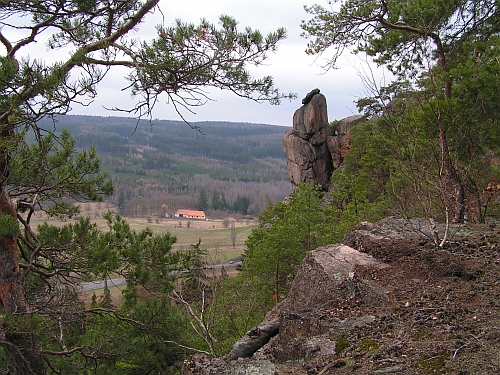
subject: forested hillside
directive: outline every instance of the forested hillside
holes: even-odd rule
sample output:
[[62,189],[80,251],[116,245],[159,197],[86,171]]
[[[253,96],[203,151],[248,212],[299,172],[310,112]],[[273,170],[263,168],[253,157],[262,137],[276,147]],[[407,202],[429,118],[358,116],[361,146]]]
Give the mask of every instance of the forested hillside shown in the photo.
[[[60,116],[51,124],[48,119],[41,125],[47,127],[54,126],[58,132],[66,127],[75,138],[77,149],[95,147],[104,169],[112,179],[115,190],[110,200],[119,206],[122,213],[127,216],[147,216],[170,213],[180,208],[197,208],[209,211],[211,215],[223,215],[229,212],[244,214],[258,215],[267,203],[267,196],[274,203],[283,199],[292,189],[285,172],[286,160],[280,143],[287,127],[258,124],[218,122],[201,122],[191,124],[194,128],[181,121],[155,120],[151,123],[145,120],[138,121],[132,118],[87,116]],[[243,200],[246,204],[238,205]]]
[[[498,321],[500,217],[500,4],[498,0],[451,1],[345,0],[337,7],[314,5],[304,8],[312,18],[302,22],[303,36],[309,39],[306,52],[329,68],[343,68],[345,54],[358,53],[369,62],[387,68],[393,82],[379,83],[374,76],[364,79],[368,97],[356,101],[368,121],[358,123],[348,134],[339,123],[328,129],[343,139],[338,168],[323,178],[323,187],[299,182],[285,203],[280,201],[292,190],[286,176],[281,141],[286,128],[260,124],[152,122],[116,117],[65,116],[76,105],[94,102],[107,73],[118,66],[127,69],[125,89],[136,101],[126,112],[149,119],[156,104],[165,101],[183,113],[210,101],[212,90],[225,90],[243,98],[275,104],[294,95],[280,92],[271,76],[253,77],[254,67],[264,64],[287,32],[283,27],[264,35],[224,14],[215,25],[203,19],[197,24],[159,24],[152,39],[140,40],[136,31],[151,12],[171,13],[159,0],[57,0],[29,1],[9,0],[0,9],[0,121],[0,373],[18,375],[76,374],[117,375],[155,374],[186,375],[249,373],[263,358],[267,369],[261,374],[500,374]],[[189,248],[178,250],[177,236],[169,232],[154,233],[151,226],[135,227],[127,216],[151,217],[173,213],[178,208],[204,209],[209,217],[260,214],[257,227],[247,237],[240,265],[233,261],[240,227],[212,228],[207,232],[228,234],[234,247],[224,256],[235,267],[210,261],[223,251],[217,242],[207,250],[198,235]],[[73,202],[97,202],[102,198],[118,205],[120,214],[105,213],[99,225],[86,214],[78,218]],[[115,304],[109,289],[117,276],[124,280],[120,303]],[[217,366],[215,372],[205,359],[199,372],[188,359],[201,352]],[[103,294],[82,295],[84,285],[103,280]],[[326,116],[304,116],[303,129],[311,129],[320,117],[328,128]],[[63,220],[37,224],[38,211]],[[38,53],[43,39],[52,58]],[[242,359],[260,349],[252,360]],[[198,233],[187,225],[181,231]]]

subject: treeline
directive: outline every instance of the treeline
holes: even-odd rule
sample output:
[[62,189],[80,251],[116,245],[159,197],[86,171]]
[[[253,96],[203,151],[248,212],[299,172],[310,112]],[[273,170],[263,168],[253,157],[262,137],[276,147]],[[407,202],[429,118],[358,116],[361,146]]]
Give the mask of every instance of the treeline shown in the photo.
[[287,129],[286,127],[261,124],[201,122],[191,124],[197,129],[191,129],[185,122],[165,120],[156,120],[151,123],[145,120],[137,121],[131,118],[86,116],[60,116],[52,125],[57,129],[65,127],[75,136],[78,146],[85,148],[93,146],[101,153],[123,156],[129,155],[134,150],[126,146],[147,147],[171,156],[175,154],[196,157],[205,157],[227,162],[240,163],[247,163],[254,159],[269,158],[284,158],[281,143],[282,136]]
[[[66,127],[76,140],[76,148],[81,149],[95,148],[100,159],[102,168],[112,178],[115,194],[109,198],[112,203],[118,205],[122,214],[126,216],[149,216],[162,214],[162,207],[168,207],[169,214],[180,208],[191,209],[198,207],[200,194],[207,194],[207,204],[204,210],[212,216],[224,216],[228,213],[258,215],[269,201],[276,202],[283,200],[292,188],[286,176],[286,159],[282,150],[281,140],[287,128],[261,124],[205,122],[190,124],[197,129],[191,129],[185,122],[156,120],[151,123],[130,118],[87,116],[63,116],[42,124],[47,128],[53,127],[57,133]],[[225,196],[226,202],[217,202],[217,194]]]
[[201,189],[199,195],[196,207],[199,210],[207,211],[209,207],[213,210],[231,210],[236,213],[239,213],[243,215],[247,215],[251,204],[250,199],[246,196],[242,196],[238,195],[236,199],[231,203],[227,203],[224,192],[220,192],[216,190],[213,191],[211,196],[210,205],[208,195],[205,189]]
[[[269,202],[280,202],[291,191],[292,187],[289,181],[274,181],[265,183],[261,182],[225,181],[213,179],[206,175],[195,175],[184,184],[174,187],[141,177],[135,182],[114,180],[115,194],[109,202],[120,206],[120,214],[129,217],[147,217],[165,214],[173,214],[178,209],[203,209],[209,217],[223,217],[230,213],[238,213],[256,216],[264,209]],[[203,189],[206,193],[206,204],[200,205],[200,195]],[[244,206],[240,205],[242,199],[246,200]],[[168,207],[165,213],[163,207]]]

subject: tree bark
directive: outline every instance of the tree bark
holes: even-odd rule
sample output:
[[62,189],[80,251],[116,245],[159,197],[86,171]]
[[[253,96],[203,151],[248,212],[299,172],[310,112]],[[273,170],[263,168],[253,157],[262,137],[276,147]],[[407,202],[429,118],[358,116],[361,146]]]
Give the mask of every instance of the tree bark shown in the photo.
[[280,320],[278,315],[262,322],[256,327],[247,332],[246,335],[235,343],[230,354],[231,359],[235,360],[239,358],[245,358],[250,357],[258,350],[267,343],[268,343],[270,339],[279,333],[280,325]]
[[[4,237],[0,239],[0,301],[6,314],[13,315],[27,314],[28,310],[26,302],[24,298],[19,270],[18,254],[16,240],[13,234],[7,233]],[[21,374],[31,374],[42,375],[46,374],[43,359],[38,349],[33,332],[21,332],[13,325],[0,320],[1,333],[0,340],[6,351],[10,364],[9,373],[14,375]],[[17,221],[17,216],[15,208],[4,189],[0,193],[0,214],[12,216]]]
[[[29,313],[23,292],[19,266],[17,239],[14,233],[4,233],[0,241],[0,300],[4,313],[10,315],[19,315]],[[38,349],[33,332],[20,332],[17,327],[0,320],[0,341],[6,352],[10,364],[9,373],[14,375],[21,374],[31,374],[42,375],[46,374],[43,358]],[[10,217],[17,222],[17,209],[6,192],[5,186],[9,171],[9,150],[0,149],[0,215]],[[2,140],[8,141],[14,130],[7,123],[1,134]],[[5,112],[2,117],[6,116]]]
[[[0,240],[0,300],[3,306],[5,312],[10,314],[26,312],[26,306],[23,295],[19,273],[18,253],[17,251],[16,238],[12,233],[7,233]],[[12,216],[17,222],[17,214],[15,208],[4,189],[0,193],[0,215]]]
[[[17,242],[16,234],[4,232],[0,239],[0,302],[3,309],[3,313],[9,316],[27,314],[28,310],[24,297],[20,275]],[[44,362],[36,343],[35,337],[32,332],[20,332],[18,327],[12,324],[12,319],[6,319],[11,322],[6,322],[0,317],[0,343],[5,349],[9,363],[9,373],[14,375],[29,374],[42,375],[46,374]],[[0,146],[0,215],[13,218],[17,223],[17,212],[16,207],[9,197],[5,188],[10,169],[10,154],[8,149]],[[12,112],[8,110],[0,114],[0,123],[1,127],[0,138],[0,144],[8,144],[14,135],[14,127],[7,121]],[[17,59],[11,58],[15,65],[19,66]],[[7,47],[12,47],[7,41]]]

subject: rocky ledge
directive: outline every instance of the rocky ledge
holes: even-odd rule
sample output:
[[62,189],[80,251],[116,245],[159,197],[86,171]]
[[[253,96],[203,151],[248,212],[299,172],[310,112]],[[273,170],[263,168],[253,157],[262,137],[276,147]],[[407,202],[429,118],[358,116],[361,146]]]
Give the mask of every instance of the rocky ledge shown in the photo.
[[259,350],[242,351],[255,335],[255,329],[235,345],[232,355],[216,359],[198,356],[184,364],[182,375],[233,374],[416,374],[499,374],[500,368],[500,229],[495,227],[463,225],[451,228],[452,236],[443,249],[437,249],[427,238],[418,220],[410,222],[392,219],[386,219],[376,224],[362,223],[339,244],[322,247],[311,252],[301,265],[288,297],[268,314],[261,327],[271,327],[257,346],[267,341]]

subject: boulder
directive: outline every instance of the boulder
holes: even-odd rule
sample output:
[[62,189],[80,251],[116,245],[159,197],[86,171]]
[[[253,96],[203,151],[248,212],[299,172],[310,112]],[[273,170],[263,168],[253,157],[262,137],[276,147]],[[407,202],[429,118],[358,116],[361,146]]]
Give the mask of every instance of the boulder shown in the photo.
[[388,300],[385,292],[370,281],[359,278],[356,274],[357,267],[381,269],[389,266],[364,253],[342,244],[322,247],[312,251],[302,263],[287,298],[268,313],[263,322],[251,330],[235,344],[229,357],[234,360],[251,356],[269,342],[263,351],[264,355],[281,361],[285,360],[310,357],[312,355],[335,355],[335,343],[328,338],[328,332],[334,326],[340,329],[353,329],[373,322],[372,316],[356,317],[341,322],[321,321],[316,314],[326,307],[330,308],[337,303],[357,299],[373,306],[386,304]]
[[288,296],[278,307],[281,324],[279,334],[271,340],[262,350],[265,355],[280,361],[304,359],[319,356],[334,356],[336,342],[332,338],[332,331],[339,330],[344,331],[372,324],[374,320],[373,316],[352,316],[343,320],[331,319],[323,312],[332,309],[344,307],[353,301],[371,306],[386,306],[389,302],[386,292],[371,280],[366,279],[357,274],[357,269],[362,268],[364,273],[368,269],[382,269],[390,266],[368,255],[343,244],[337,244],[319,248],[310,252],[301,265]]
[[[337,244],[321,247],[310,252],[301,265],[295,278],[289,294],[285,302],[281,307],[281,311],[297,313],[319,309],[326,304],[331,304],[332,300],[354,298],[361,298],[367,303],[385,303],[386,299],[385,294],[379,294],[379,289],[370,291],[374,293],[357,293],[356,289],[369,289],[373,286],[365,280],[357,278],[356,270],[359,266],[372,267],[378,269],[390,267],[370,256],[344,244]],[[351,290],[349,284],[356,288]]]
[[314,89],[307,94],[302,101],[302,104],[308,104],[311,100],[313,96],[320,93],[320,91],[317,87],[316,89]]

